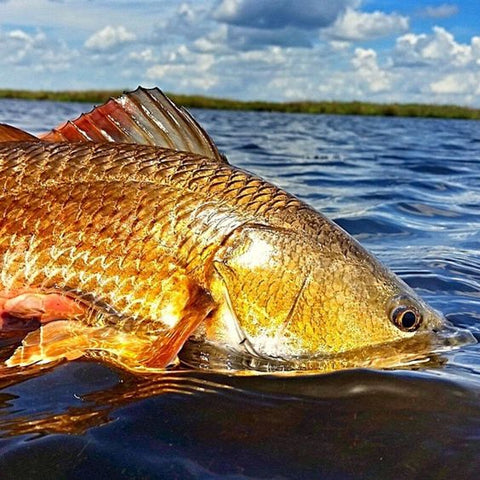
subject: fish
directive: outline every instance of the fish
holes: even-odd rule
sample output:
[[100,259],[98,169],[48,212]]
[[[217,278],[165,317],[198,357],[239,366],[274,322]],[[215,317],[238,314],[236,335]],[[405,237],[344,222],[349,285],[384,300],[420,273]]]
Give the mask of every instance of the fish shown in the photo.
[[[213,347],[289,369],[288,365],[320,358],[337,358],[408,341],[427,341],[448,325],[444,318],[338,225],[296,197],[253,174],[231,165],[199,123],[185,109],[179,108],[158,89],[137,88],[37,137],[9,125],[0,124],[0,332],[21,321],[28,331],[5,361],[6,367],[22,367],[87,357],[103,360],[130,371],[159,371],[175,364],[187,344]],[[229,369],[228,355],[220,367]]]

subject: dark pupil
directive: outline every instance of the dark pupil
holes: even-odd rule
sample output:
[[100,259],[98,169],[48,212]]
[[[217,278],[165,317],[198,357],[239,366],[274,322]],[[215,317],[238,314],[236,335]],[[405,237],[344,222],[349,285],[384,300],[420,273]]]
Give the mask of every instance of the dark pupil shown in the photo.
[[403,315],[401,320],[402,324],[403,327],[407,329],[411,328],[415,325],[416,321],[416,316],[414,312],[410,311],[406,311]]

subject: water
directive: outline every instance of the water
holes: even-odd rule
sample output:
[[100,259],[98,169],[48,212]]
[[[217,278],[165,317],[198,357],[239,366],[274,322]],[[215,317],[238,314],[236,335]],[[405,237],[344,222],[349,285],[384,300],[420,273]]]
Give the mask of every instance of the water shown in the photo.
[[[273,479],[446,478],[478,479],[480,472],[480,345],[469,345],[441,355],[435,363],[411,370],[349,370],[326,375],[241,377],[177,369],[158,377],[140,378],[91,361],[79,361],[48,368],[29,378],[0,378],[0,462],[2,479],[83,478]],[[480,340],[480,123],[468,121],[293,115],[245,112],[195,111],[195,115],[234,164],[250,170],[292,192],[337,221],[395,271],[456,326],[469,329]],[[85,105],[0,100],[0,121],[14,124],[38,133],[87,109]]]

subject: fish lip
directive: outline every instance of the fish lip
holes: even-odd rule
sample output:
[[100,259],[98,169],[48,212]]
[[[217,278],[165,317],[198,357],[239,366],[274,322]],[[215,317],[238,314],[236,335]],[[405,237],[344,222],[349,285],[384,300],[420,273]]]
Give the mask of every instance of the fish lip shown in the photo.
[[470,330],[462,327],[458,327],[454,325],[448,320],[444,319],[443,323],[440,328],[433,327],[430,331],[433,335],[433,342],[438,347],[431,351],[436,353],[448,351],[462,346],[473,345],[478,343],[477,339]]

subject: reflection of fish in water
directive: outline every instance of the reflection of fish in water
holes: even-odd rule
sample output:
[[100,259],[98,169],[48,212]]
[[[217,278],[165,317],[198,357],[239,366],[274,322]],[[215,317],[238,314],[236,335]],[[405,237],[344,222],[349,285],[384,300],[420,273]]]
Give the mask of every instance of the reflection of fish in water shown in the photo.
[[290,194],[250,174],[229,165],[200,126],[185,111],[177,109],[160,91],[138,89],[38,138],[8,126],[0,126],[0,170],[2,189],[0,200],[1,309],[4,327],[13,319],[34,322],[41,327],[29,333],[6,363],[13,366],[48,362],[61,358],[74,359],[86,354],[100,356],[131,369],[163,368],[174,360],[188,338],[217,345],[255,357],[289,360],[341,353],[413,337],[423,337],[442,326],[444,321],[402,281],[392,274],[339,227]]

